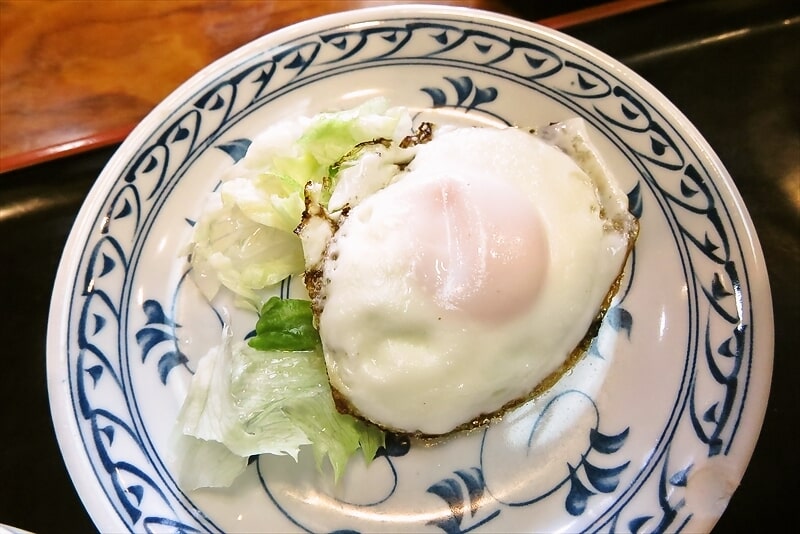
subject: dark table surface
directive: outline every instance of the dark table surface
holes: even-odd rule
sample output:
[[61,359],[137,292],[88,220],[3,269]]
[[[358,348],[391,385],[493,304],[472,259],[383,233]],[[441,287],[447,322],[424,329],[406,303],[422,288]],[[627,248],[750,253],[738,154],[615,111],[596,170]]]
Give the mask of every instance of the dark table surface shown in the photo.
[[[800,389],[794,382],[800,371],[797,353],[800,292],[800,39],[800,4],[790,1],[708,0],[691,2],[671,2],[570,28],[565,31],[626,63],[666,95],[704,135],[731,174],[753,220],[765,256],[771,285],[775,322],[774,374],[765,421],[755,452],[738,490],[715,528],[715,532],[762,532],[797,523],[789,512],[799,494],[796,479],[800,471],[797,448]],[[45,337],[48,308],[57,265],[72,222],[91,185],[116,147],[109,147],[0,175],[0,292],[6,309],[0,322],[3,364],[0,380],[2,444],[0,463],[0,522],[38,532],[87,532],[95,530],[74,490],[59,453],[50,418],[45,377]],[[517,4],[524,16],[527,3]]]

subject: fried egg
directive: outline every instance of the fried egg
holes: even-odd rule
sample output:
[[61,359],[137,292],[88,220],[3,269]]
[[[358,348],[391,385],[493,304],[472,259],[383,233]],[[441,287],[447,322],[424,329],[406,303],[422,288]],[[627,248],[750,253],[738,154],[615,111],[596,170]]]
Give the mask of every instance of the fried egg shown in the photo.
[[428,435],[444,434],[482,420],[531,395],[542,382],[560,368],[581,343],[612,292],[636,235],[636,222],[627,209],[627,198],[596,156],[580,123],[567,123],[546,128],[537,135],[515,128],[469,127],[440,129],[429,142],[416,146],[410,162],[396,166],[393,177],[382,176],[377,192],[361,193],[357,202],[338,201],[345,209],[334,221],[316,225],[309,222],[301,232],[308,254],[310,284],[329,377],[335,395],[350,411],[389,430]]

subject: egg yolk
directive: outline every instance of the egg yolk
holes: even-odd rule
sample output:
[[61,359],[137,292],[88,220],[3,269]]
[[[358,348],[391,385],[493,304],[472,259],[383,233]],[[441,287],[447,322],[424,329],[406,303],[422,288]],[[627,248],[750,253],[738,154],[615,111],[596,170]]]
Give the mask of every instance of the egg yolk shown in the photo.
[[411,273],[429,292],[438,306],[445,310],[462,312],[475,319],[487,322],[505,322],[525,312],[535,301],[546,277],[549,253],[546,232],[535,206],[512,185],[502,180],[444,178],[426,183],[411,225],[417,251]]

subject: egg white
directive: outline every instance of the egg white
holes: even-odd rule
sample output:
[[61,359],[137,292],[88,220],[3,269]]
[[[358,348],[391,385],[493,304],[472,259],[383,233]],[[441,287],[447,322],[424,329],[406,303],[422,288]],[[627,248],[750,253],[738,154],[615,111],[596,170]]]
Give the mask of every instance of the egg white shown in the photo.
[[[573,126],[546,129],[547,141],[519,129],[461,128],[438,132],[430,143],[418,146],[414,160],[389,180],[383,173],[380,190],[360,199],[328,234],[329,240],[315,247],[323,257],[317,293],[318,323],[331,385],[356,413],[388,429],[434,435],[448,432],[525,397],[561,365],[583,339],[621,271],[635,232],[635,222],[627,211],[627,199],[589,149],[583,129]],[[567,145],[573,157],[554,145]]]

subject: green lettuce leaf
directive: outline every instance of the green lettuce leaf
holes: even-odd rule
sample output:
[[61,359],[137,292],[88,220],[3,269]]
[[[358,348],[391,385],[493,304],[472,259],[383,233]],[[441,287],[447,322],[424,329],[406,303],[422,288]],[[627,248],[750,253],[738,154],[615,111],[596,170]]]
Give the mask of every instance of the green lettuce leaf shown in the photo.
[[249,340],[248,344],[253,348],[264,351],[309,351],[316,350],[320,343],[319,335],[313,324],[313,314],[310,301],[295,299],[281,299],[277,297],[271,297],[262,307],[259,319],[256,325],[256,335]]
[[321,470],[326,456],[333,469],[334,480],[338,480],[344,472],[351,457],[360,449],[367,464],[371,462],[378,450],[385,442],[385,434],[377,427],[350,415],[340,413],[336,410],[331,394],[314,399],[303,399],[287,404],[285,410],[289,418],[309,437],[317,467]]
[[[290,455],[296,460],[301,446],[310,445],[317,464],[321,468],[326,457],[332,466],[335,480],[339,479],[352,455],[360,448],[366,461],[370,462],[384,442],[384,432],[350,415],[339,413],[335,407],[318,336],[311,323],[311,309],[308,301],[274,298],[265,304],[254,336],[249,344],[244,342],[232,343],[227,333],[222,344],[209,352],[199,363],[178,418],[174,443],[181,484],[188,489],[209,486],[227,486],[245,469],[248,457],[260,454]],[[252,346],[254,339],[258,345],[269,348],[261,351]]]

